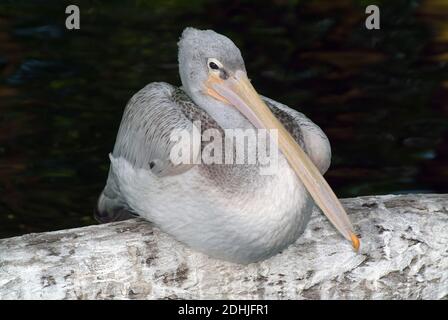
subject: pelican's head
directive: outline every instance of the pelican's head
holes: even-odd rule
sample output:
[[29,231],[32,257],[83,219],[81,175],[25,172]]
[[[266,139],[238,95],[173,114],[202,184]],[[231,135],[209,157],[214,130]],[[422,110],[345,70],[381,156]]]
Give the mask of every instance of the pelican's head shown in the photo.
[[359,241],[354,233],[350,222],[342,206],[318,170],[278,119],[273,114],[260,97],[249,81],[240,51],[230,39],[211,30],[199,30],[192,28],[186,28],[183,33],[179,42],[179,70],[184,89],[195,102],[204,101],[203,98],[219,101],[230,108],[235,108],[251,122],[255,127],[260,129],[277,130],[278,142],[278,148],[284,155],[292,168],[301,180],[317,204],[345,238],[352,241],[355,248],[359,248]]
[[246,72],[244,61],[237,46],[228,38],[211,30],[200,30],[189,27],[183,31],[179,44],[179,71],[183,87],[189,95],[193,99],[199,95],[208,94],[207,82],[210,78],[223,81],[227,79],[238,71]]

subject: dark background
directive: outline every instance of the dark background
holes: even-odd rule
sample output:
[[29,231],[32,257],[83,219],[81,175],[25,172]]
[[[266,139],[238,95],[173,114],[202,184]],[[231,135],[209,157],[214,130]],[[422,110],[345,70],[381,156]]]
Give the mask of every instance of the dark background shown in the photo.
[[[184,27],[211,28],[230,37],[241,48],[249,75],[258,91],[305,113],[327,133],[333,148],[332,166],[326,177],[339,197],[395,193],[448,193],[448,0],[395,1],[332,0],[320,1],[174,1],[56,1],[0,1],[0,238],[29,233],[94,224],[92,213],[97,197],[104,185],[109,163],[108,154],[112,149],[124,106],[133,93],[152,81],[164,81],[179,85],[177,65],[177,41]],[[81,13],[81,30],[71,31],[65,29],[65,7],[69,4],[79,5]],[[378,4],[381,11],[381,30],[366,30],[364,23],[366,18],[365,9],[368,4]]]

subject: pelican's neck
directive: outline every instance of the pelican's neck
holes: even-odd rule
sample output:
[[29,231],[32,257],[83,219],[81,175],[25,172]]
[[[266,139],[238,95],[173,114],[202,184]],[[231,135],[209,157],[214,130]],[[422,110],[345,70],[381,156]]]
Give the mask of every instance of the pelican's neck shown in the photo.
[[232,106],[223,103],[215,99],[200,92],[194,93],[196,94],[191,94],[190,98],[201,108],[205,111],[224,129],[237,128],[246,129],[254,127],[245,116],[242,115],[237,109]]

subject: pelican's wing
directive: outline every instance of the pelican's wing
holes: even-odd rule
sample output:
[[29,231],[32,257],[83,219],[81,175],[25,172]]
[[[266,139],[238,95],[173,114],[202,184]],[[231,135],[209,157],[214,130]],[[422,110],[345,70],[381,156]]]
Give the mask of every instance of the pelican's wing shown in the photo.
[[[147,170],[160,177],[181,174],[193,167],[193,162],[176,164],[171,161],[171,149],[178,142],[172,139],[172,133],[176,130],[185,132],[191,135],[193,128],[192,119],[202,112],[183,94],[181,100],[178,99],[183,91],[166,83],[151,83],[135,94],[128,103],[124,112],[111,157],[116,158],[123,158],[131,164],[134,168]],[[107,222],[127,219],[135,215],[130,209],[121,194],[114,169],[110,167],[109,173],[106,185],[98,200],[97,209],[95,213],[96,219],[101,222]],[[192,159],[197,156],[193,154]],[[199,154],[200,149],[197,148]]]
[[322,174],[324,174],[329,168],[331,160],[331,149],[329,141],[327,137],[320,127],[318,126],[303,114],[283,104],[269,98],[262,96],[261,97],[274,114],[291,134],[297,142],[304,150]]
[[193,165],[184,163],[174,164],[171,160],[171,149],[177,142],[174,138],[174,132],[183,132],[191,134],[193,127],[193,123],[185,114],[185,107],[176,98],[176,91],[179,89],[166,83],[151,83],[142,89],[132,97],[125,109],[112,155],[114,158],[123,157],[136,168],[141,168],[146,169],[159,176],[176,175],[184,172],[190,169]]

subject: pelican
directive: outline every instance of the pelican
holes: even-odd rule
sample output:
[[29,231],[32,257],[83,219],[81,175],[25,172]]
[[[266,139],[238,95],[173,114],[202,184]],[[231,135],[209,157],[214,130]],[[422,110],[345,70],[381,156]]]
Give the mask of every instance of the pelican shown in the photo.
[[[342,206],[322,176],[330,166],[331,151],[329,141],[321,129],[303,114],[283,104],[258,94],[249,80],[240,50],[230,39],[211,30],[200,30],[188,27],[184,30],[178,43],[179,70],[182,86],[178,87],[162,82],[149,83],[132,97],[125,108],[113,151],[109,156],[111,163],[106,185],[97,202],[96,217],[99,222],[119,221],[134,216],[140,216],[181,242],[212,257],[242,264],[246,264],[269,258],[296,241],[303,232],[310,218],[313,206],[318,205],[340,233],[358,249],[359,241]],[[171,152],[176,143],[171,137],[173,131],[181,129],[190,132],[198,130],[197,121],[201,124],[200,132],[210,128],[226,133],[228,129],[270,130],[277,133],[275,147],[279,154],[277,166],[273,173],[268,175],[260,174],[261,164],[209,163],[174,163]],[[199,149],[205,149],[202,141]],[[198,157],[193,151],[192,157]]]

